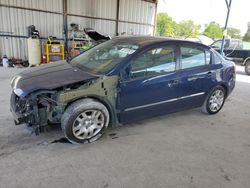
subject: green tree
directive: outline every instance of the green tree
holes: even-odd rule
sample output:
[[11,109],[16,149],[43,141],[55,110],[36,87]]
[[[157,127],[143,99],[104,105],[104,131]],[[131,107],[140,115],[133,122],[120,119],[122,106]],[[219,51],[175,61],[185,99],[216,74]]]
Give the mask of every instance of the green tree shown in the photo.
[[242,39],[241,33],[240,29],[236,29],[236,28],[229,27],[227,30],[227,35],[231,37],[232,38]]
[[246,33],[243,38],[243,42],[244,41],[250,42],[250,21],[248,24],[248,29]]
[[195,36],[199,35],[200,25],[196,25],[192,20],[183,20],[185,21],[181,21],[179,24],[175,25],[175,35],[179,37],[189,38],[190,37],[197,37]]
[[157,14],[157,30],[156,30],[158,35],[161,36],[169,36],[173,37],[174,35],[174,31],[172,18],[165,13],[161,13]]
[[222,38],[223,36],[223,31],[219,24],[215,22],[210,22],[208,25],[207,24],[203,34],[208,37],[215,39]]

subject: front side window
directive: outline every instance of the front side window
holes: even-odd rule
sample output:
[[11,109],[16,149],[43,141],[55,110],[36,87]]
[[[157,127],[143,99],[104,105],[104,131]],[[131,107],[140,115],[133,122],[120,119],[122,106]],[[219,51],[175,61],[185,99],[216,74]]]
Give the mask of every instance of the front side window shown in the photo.
[[184,69],[196,67],[208,64],[210,64],[210,56],[211,56],[209,51],[204,50],[191,47],[181,47],[181,68]]
[[175,53],[174,47],[169,46],[171,47],[164,47],[152,49],[140,55],[135,59],[131,62],[132,70],[132,78],[135,78],[147,76],[152,76],[171,72],[176,70],[176,66]]

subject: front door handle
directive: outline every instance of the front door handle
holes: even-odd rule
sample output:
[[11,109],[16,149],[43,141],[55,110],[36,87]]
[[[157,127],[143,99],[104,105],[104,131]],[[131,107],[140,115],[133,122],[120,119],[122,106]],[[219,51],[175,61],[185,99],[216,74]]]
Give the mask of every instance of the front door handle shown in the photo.
[[178,80],[172,80],[168,82],[168,86],[171,87],[178,85],[180,81]]
[[207,77],[211,78],[212,76],[212,72],[209,71],[207,74]]

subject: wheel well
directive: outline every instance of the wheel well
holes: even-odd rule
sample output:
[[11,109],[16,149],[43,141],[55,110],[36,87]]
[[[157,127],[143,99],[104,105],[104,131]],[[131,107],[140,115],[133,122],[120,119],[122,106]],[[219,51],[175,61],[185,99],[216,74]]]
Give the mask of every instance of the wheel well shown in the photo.
[[243,64],[245,67],[246,63],[250,60],[250,57],[248,57],[244,60]]
[[226,85],[222,84],[219,85],[223,87],[225,91],[226,97],[228,96],[228,87],[227,89]]

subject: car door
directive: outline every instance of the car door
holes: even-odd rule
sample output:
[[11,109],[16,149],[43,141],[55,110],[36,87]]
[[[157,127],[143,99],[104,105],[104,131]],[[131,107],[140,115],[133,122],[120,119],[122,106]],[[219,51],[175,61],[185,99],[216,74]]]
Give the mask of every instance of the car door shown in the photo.
[[211,63],[212,61],[212,56],[211,52],[207,49],[200,47],[193,46],[189,45],[180,45],[180,59],[179,82],[178,86],[181,94],[180,97],[182,105],[182,109],[186,109],[191,108],[198,107],[202,105],[205,99],[207,93],[211,88],[215,86],[217,82],[216,77],[218,66]]
[[156,115],[165,113],[177,110],[178,108],[176,97],[178,94],[176,91],[176,80],[177,76],[176,69],[177,64],[176,57],[176,46],[161,46],[163,47],[158,47],[147,50],[134,58],[124,70],[122,74],[126,74],[129,73],[129,76],[125,79],[121,79],[119,85],[120,90],[118,99],[119,113],[120,122],[125,123],[136,120],[142,119],[146,117],[151,117]]

